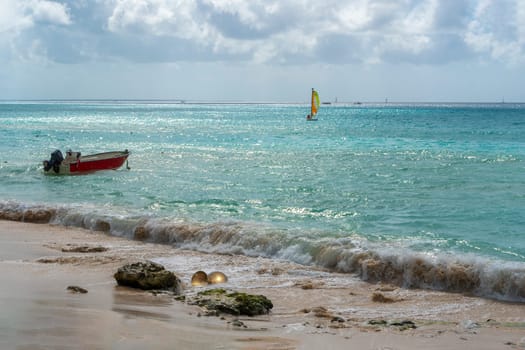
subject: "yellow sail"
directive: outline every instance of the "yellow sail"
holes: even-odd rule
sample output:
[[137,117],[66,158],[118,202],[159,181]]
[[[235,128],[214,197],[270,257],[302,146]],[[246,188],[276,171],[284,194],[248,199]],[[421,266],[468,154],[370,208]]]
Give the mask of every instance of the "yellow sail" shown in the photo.
[[318,92],[313,89],[312,88],[311,107],[311,117],[314,117],[317,113],[319,108],[320,102]]

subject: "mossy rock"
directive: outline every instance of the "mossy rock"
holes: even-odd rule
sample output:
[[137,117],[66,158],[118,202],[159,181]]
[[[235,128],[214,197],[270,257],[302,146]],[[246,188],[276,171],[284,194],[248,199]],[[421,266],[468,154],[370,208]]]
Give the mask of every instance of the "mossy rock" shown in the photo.
[[147,261],[128,264],[118,269],[118,271],[113,275],[119,285],[142,289],[145,290],[172,290],[178,292],[180,291],[180,281],[172,272],[165,270],[162,265]]
[[221,288],[217,288],[215,289],[211,289],[203,291],[198,293],[198,295],[207,296],[219,296],[224,295],[226,294],[226,290]]
[[235,315],[242,315],[253,316],[265,314],[268,314],[273,307],[272,303],[269,299],[262,295],[253,295],[244,293],[234,292],[229,293],[224,289],[221,288],[217,289],[211,289],[198,293],[196,297],[191,303],[204,307],[209,311],[215,311]]
[[243,293],[236,292],[226,295],[232,298],[236,301],[240,314],[251,316],[263,314],[268,314],[273,307],[272,303],[269,299],[262,295],[254,295]]

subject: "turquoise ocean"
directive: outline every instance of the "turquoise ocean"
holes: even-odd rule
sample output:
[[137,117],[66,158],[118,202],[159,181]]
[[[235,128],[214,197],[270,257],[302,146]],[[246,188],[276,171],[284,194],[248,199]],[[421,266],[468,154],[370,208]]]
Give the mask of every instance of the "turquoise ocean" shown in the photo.
[[[421,288],[458,292],[511,301],[525,301],[525,104],[334,104],[321,106],[317,122],[306,122],[307,104],[180,103],[171,101],[4,101],[0,103],[0,217],[30,221],[30,213],[41,213],[52,224],[106,231],[113,235],[167,244],[177,247],[214,253],[270,257],[345,273],[368,281],[393,283],[409,288]],[[128,168],[75,176],[44,176],[41,163],[56,149],[80,151],[84,154],[129,149]]]

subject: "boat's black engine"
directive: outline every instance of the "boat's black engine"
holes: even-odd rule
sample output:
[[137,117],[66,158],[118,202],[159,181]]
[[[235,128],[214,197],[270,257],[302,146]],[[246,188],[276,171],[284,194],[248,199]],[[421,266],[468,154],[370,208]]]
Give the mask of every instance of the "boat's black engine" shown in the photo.
[[44,161],[44,171],[49,171],[52,167],[55,173],[59,173],[59,167],[64,158],[60,150],[59,151],[58,149],[51,153],[51,157],[49,161]]

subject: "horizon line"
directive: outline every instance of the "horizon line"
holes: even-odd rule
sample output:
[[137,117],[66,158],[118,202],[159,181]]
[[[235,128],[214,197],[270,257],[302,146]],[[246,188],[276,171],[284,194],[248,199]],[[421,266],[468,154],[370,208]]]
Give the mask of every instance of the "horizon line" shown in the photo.
[[[162,103],[185,104],[306,104],[310,101],[258,101],[236,100],[191,99],[175,98],[161,99],[163,98],[142,98],[138,99],[126,98],[49,98],[27,99],[0,99],[0,102],[89,102],[125,102]],[[501,105],[510,104],[525,104],[525,102],[519,101],[430,101],[398,101],[394,100],[374,101],[368,101],[360,100],[350,101],[343,100],[339,101],[320,101],[324,105],[346,105],[379,104],[383,105],[416,104],[497,104]]]

